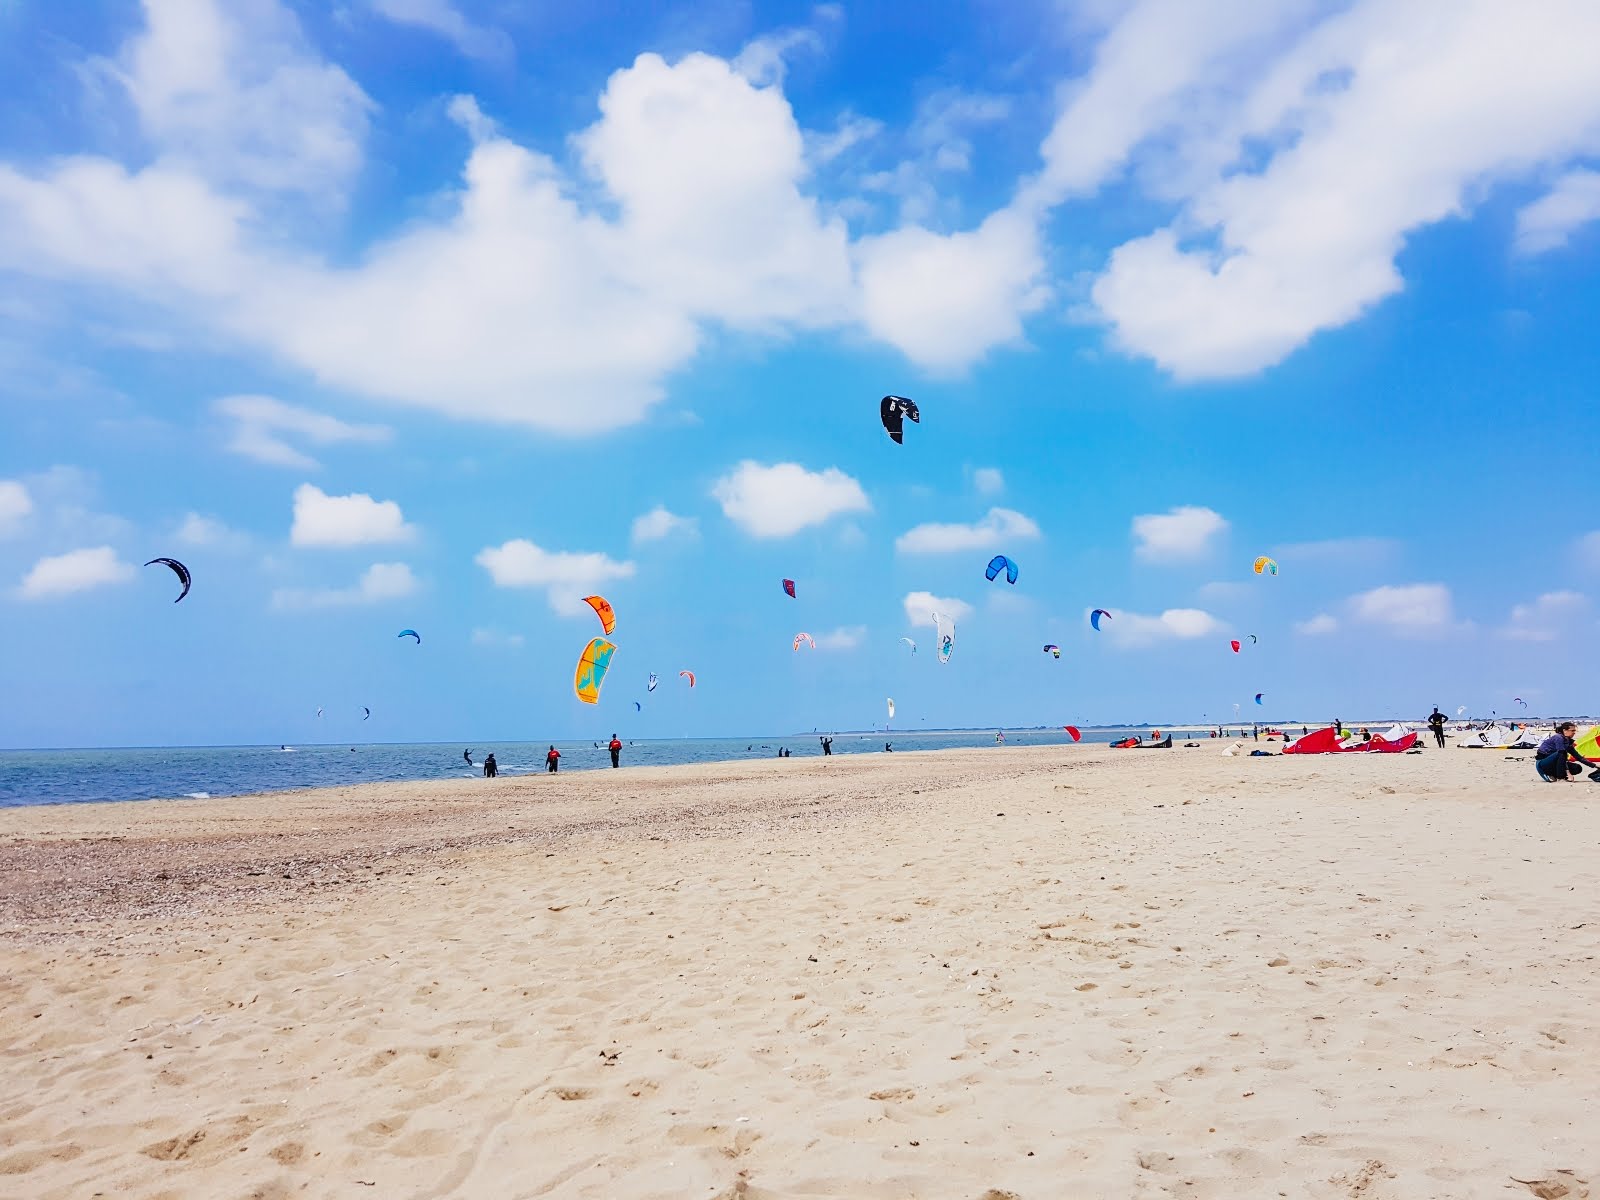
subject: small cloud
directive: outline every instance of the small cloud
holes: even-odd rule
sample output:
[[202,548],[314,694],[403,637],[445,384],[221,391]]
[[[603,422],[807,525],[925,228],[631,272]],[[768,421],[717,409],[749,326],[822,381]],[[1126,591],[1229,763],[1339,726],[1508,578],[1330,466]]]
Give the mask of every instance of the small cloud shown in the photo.
[[865,640],[867,628],[863,625],[841,627],[814,637],[818,650],[845,651],[857,649]]
[[41,558],[21,581],[19,592],[23,598],[35,599],[84,591],[104,585],[129,582],[134,576],[136,570],[132,565],[121,561],[109,545],[72,551],[61,555]]
[[1356,536],[1290,544],[1273,549],[1273,556],[1283,563],[1347,566],[1379,565],[1393,559],[1402,545],[1397,539],[1373,536]]
[[942,613],[957,622],[973,614],[972,606],[957,598],[939,597],[927,591],[914,591],[905,596],[903,603],[907,620],[912,627],[934,628],[933,613]]
[[328,446],[343,443],[376,444],[389,441],[393,431],[386,426],[353,424],[263,395],[234,395],[214,402],[213,411],[233,422],[232,434],[226,446],[228,451],[264,464],[300,470],[320,469],[321,463],[284,440],[289,434],[317,446]]
[[1121,610],[1116,611],[1113,620],[1102,623],[1101,631],[1110,635],[1112,640],[1126,646],[1145,646],[1168,640],[1190,640],[1223,633],[1225,627],[1217,618],[1202,610],[1185,608],[1166,610],[1157,615],[1147,615]]
[[315,589],[281,588],[274,591],[271,602],[274,608],[284,610],[355,606],[402,598],[410,595],[417,589],[417,582],[408,565],[401,563],[377,563],[368,568],[356,585],[342,589]]
[[22,482],[15,480],[0,480],[0,536],[5,536],[16,531],[33,511],[34,505],[27,488]]
[[1294,625],[1294,632],[1309,636],[1321,636],[1335,634],[1339,629],[1339,621],[1330,614],[1322,613]]
[[1212,539],[1228,529],[1228,522],[1212,509],[1200,506],[1179,506],[1163,514],[1147,514],[1134,517],[1132,524],[1136,555],[1149,561],[1174,562],[1193,560],[1205,557],[1210,550]]
[[1518,213],[1515,243],[1519,253],[1530,255],[1550,251],[1565,245],[1574,231],[1585,224],[1600,219],[1600,171],[1576,169],[1562,177],[1546,195],[1525,207]]
[[657,505],[654,509],[635,519],[632,525],[631,538],[633,542],[640,543],[665,539],[675,534],[681,534],[692,537],[698,534],[698,522],[694,519],[673,514],[663,506]]
[[781,463],[768,466],[747,460],[713,486],[712,493],[726,516],[750,535],[761,538],[789,536],[808,526],[819,524],[841,513],[870,511],[871,506],[858,481],[834,467],[814,473],[795,463]]
[[928,523],[915,527],[895,540],[896,551],[903,553],[939,553],[997,549],[1000,544],[1018,540],[1030,540],[1040,536],[1040,529],[1033,520],[1016,511],[995,507],[982,520],[971,524],[952,524]]
[[883,128],[882,123],[874,119],[862,117],[847,111],[840,116],[833,131],[828,133],[807,132],[806,136],[807,154],[811,161],[819,165],[826,165],[856,145],[877,137]]
[[405,523],[400,507],[395,501],[376,501],[370,495],[359,493],[342,496],[330,496],[307,482],[295,490],[293,503],[294,513],[289,541],[297,546],[341,547],[409,541],[415,530]]
[[810,28],[789,28],[755,38],[746,44],[731,62],[734,71],[759,88],[782,83],[786,70],[787,60],[793,52],[800,50],[819,55],[826,49],[820,33]]
[[1580,564],[1591,569],[1600,570],[1600,529],[1579,537],[1575,544],[1575,556]]
[[974,469],[972,478],[975,489],[982,495],[996,495],[1003,491],[1005,486],[1003,474],[999,469],[990,467]]
[[173,533],[174,540],[188,546],[201,547],[240,546],[248,541],[245,535],[231,529],[221,520],[190,511]]
[[497,649],[521,649],[525,643],[524,635],[508,633],[486,628],[476,628],[471,635],[471,644],[478,647]]
[[1517,640],[1548,642],[1556,640],[1589,611],[1588,597],[1574,591],[1558,591],[1544,594],[1531,603],[1513,606],[1507,626],[1500,631],[1501,636]]
[[548,551],[525,539],[514,539],[498,547],[488,547],[480,551],[474,561],[488,572],[497,587],[544,589],[551,607],[560,615],[593,614],[579,603],[583,595],[611,580],[633,577],[636,565],[629,561],[617,561],[602,553],[594,552],[581,553]]
[[1449,588],[1441,583],[1396,586],[1385,586],[1351,597],[1348,606],[1353,619],[1384,626],[1398,633],[1413,635],[1425,635],[1443,632],[1454,624],[1453,601]]
[[374,11],[393,22],[417,28],[436,35],[452,44],[464,56],[489,62],[508,63],[515,55],[514,41],[503,31],[471,22],[450,0],[368,0]]

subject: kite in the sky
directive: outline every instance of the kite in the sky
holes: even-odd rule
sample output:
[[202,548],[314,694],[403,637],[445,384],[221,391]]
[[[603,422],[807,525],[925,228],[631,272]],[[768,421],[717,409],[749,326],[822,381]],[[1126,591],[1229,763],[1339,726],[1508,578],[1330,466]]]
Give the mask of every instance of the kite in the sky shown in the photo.
[[1527,703],[1522,697],[1514,697],[1514,702],[1525,708],[1528,707]]
[[784,578],[782,581],[782,586],[785,593],[791,598],[796,598],[796,585],[794,579]]
[[1043,652],[1052,654],[1054,658],[1059,659],[1061,655],[1060,646],[1053,644],[1046,644],[1043,648]]
[[1248,634],[1249,639],[1252,644],[1258,644],[1258,639],[1256,635],[1252,634]]
[[658,676],[653,672],[648,675],[647,692],[653,692],[658,685]]
[[1458,716],[1462,715],[1466,711],[1466,707],[1467,706],[1463,705],[1458,707],[1457,712]]
[[1073,742],[1077,742],[1081,740],[1081,732],[1077,727],[1070,725],[1066,725],[1062,727],[1070,737]]
[[181,585],[181,591],[174,603],[180,602],[189,592],[192,580],[189,569],[182,563],[172,558],[160,557],[151,560],[143,565],[147,566],[160,564],[169,567],[177,577]]
[[1091,626],[1098,632],[1101,628],[1100,623],[1100,619],[1103,615],[1108,620],[1113,619],[1112,615],[1108,610],[1102,609],[1095,609],[1092,613],[1090,619]]
[[642,705],[639,701],[635,701],[636,712],[642,712]]
[[887,698],[887,706],[888,718],[892,720],[895,715],[895,704],[893,698]]
[[579,700],[588,704],[597,704],[604,677],[616,648],[614,644],[602,638],[594,638],[588,643],[580,656],[575,670],[574,689]]
[[1278,575],[1278,565],[1274,559],[1268,556],[1261,556],[1254,560],[1253,569],[1255,574],[1260,575],[1265,574]]
[[408,628],[401,631],[396,635],[401,638],[411,636],[416,640],[416,644],[420,645],[421,641],[420,635],[413,629]]
[[594,611],[600,621],[604,633],[608,635],[613,631],[616,623],[614,611],[611,604],[603,597],[596,595],[583,597],[583,602],[589,605]]
[[994,581],[1003,570],[1008,583],[1013,585],[1017,582],[1018,574],[1018,567],[1014,562],[1004,555],[996,555],[989,563],[986,569],[986,578],[990,581]]
[[909,646],[912,654],[915,655],[917,651],[917,646],[914,640],[908,637],[901,637],[899,640]]
[[363,719],[364,721],[370,719],[371,712],[369,707],[363,706],[364,715]]
[[689,687],[694,688],[696,680],[694,672],[686,669],[679,672],[680,677],[687,678]]
[[1241,644],[1239,640],[1230,640],[1230,646],[1235,655],[1241,652]]
[[1256,693],[1254,698],[1256,705],[1262,705],[1264,693]]
[[941,664],[948,663],[953,651],[955,628],[953,620],[947,615],[933,612],[932,617],[936,630],[938,657]]
[[323,707],[319,706],[316,711],[316,717],[320,719],[323,715],[324,710]]
[[802,631],[796,634],[793,640],[793,650],[798,652],[802,644],[808,644],[813,650],[816,649],[816,642],[810,634]]
[[915,402],[905,397],[886,395],[880,400],[880,417],[884,428],[893,441],[898,444],[903,444],[903,420],[908,418],[914,423],[920,423],[920,413]]

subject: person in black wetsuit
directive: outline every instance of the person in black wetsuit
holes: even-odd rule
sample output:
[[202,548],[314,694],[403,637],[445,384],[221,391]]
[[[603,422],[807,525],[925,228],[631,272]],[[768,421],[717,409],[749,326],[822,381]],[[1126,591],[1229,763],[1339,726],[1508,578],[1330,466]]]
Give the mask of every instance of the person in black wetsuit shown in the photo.
[[1433,734],[1439,748],[1446,748],[1445,733],[1446,717],[1435,704],[1433,711],[1427,719],[1427,723]]
[[620,765],[620,755],[622,748],[622,744],[615,733],[614,734],[608,745],[612,767],[617,769]]
[[829,736],[823,736],[820,740],[824,756],[831,756],[832,752],[832,745],[833,739]]
[[497,764],[495,756],[492,752],[485,758],[483,765],[483,774],[485,778],[493,778],[497,777]]
[[463,750],[463,758],[466,764],[470,767],[476,766],[470,755],[470,749]]

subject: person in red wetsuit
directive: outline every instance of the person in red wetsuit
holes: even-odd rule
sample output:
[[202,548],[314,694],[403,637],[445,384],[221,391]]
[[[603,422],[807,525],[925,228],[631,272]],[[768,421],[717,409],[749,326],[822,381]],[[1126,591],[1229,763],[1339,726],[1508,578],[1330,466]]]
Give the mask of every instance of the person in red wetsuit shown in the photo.
[[608,745],[612,767],[617,768],[620,764],[620,753],[623,745],[615,733],[614,734]]
[[552,744],[549,748],[546,756],[547,768],[547,773],[556,773],[558,770],[559,760],[561,756],[559,751]]

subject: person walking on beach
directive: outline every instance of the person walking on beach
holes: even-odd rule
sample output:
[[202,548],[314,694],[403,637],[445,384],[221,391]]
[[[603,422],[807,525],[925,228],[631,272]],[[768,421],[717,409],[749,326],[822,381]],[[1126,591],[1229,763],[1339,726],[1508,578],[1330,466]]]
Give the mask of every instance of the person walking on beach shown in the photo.
[[820,738],[820,742],[824,756],[831,756],[832,750],[832,742],[833,740],[831,736],[824,736]]
[[550,745],[546,755],[547,769],[547,773],[557,773],[559,762],[561,756],[559,752],[553,744]]
[[1596,770],[1596,779],[1600,781],[1600,764],[1587,759],[1577,751],[1575,741],[1577,729],[1576,722],[1562,721],[1557,724],[1554,734],[1544,739],[1538,746],[1535,752],[1537,773],[1545,782],[1565,782],[1582,773],[1580,763]]
[[1446,744],[1445,737],[1445,727],[1446,719],[1444,714],[1435,705],[1431,714],[1427,719],[1427,723],[1433,734],[1439,748],[1445,748]]
[[620,765],[620,753],[623,745],[615,733],[614,734],[608,745],[612,767],[617,769]]
[[493,778],[497,777],[497,764],[495,756],[491,751],[483,762],[483,774],[485,778]]

